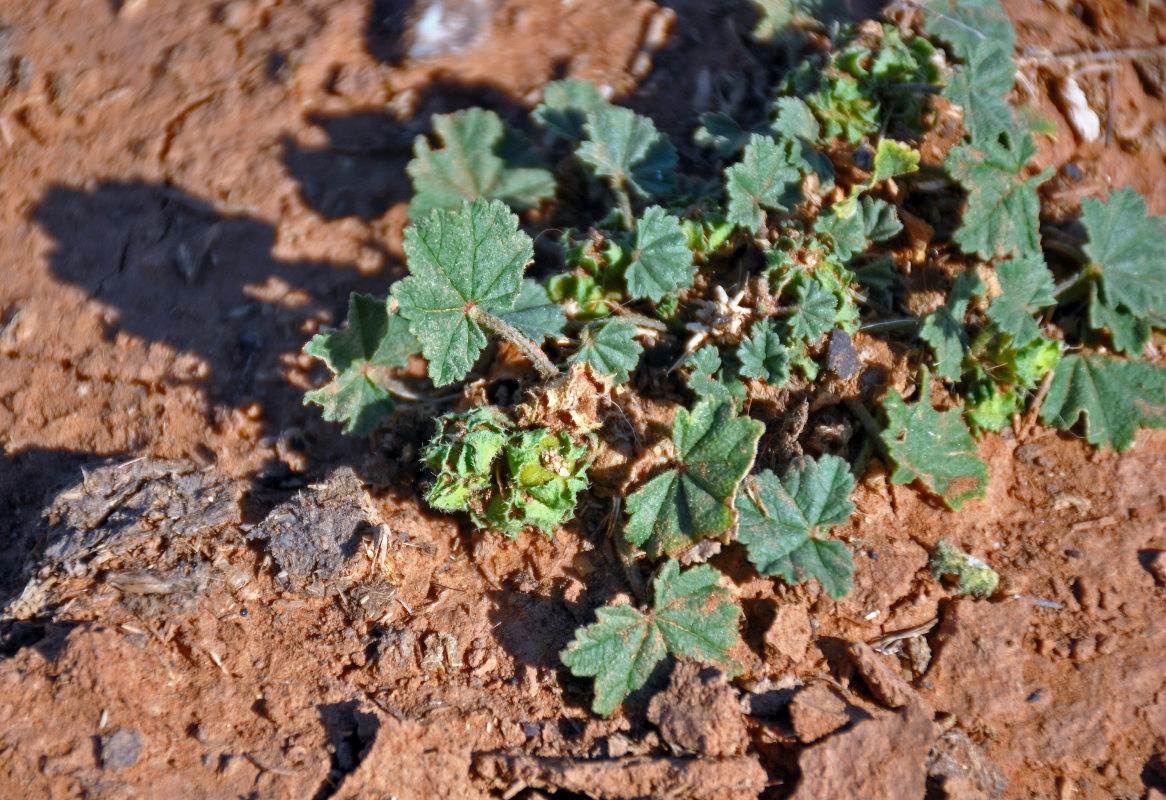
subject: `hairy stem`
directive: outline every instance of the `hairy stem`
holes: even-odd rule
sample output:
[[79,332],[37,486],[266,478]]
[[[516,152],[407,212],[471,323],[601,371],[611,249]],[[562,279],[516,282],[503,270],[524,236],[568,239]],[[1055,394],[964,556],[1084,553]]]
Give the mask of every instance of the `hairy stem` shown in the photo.
[[923,323],[923,318],[913,317],[904,317],[873,322],[860,326],[858,330],[863,332],[897,330],[907,329],[919,327]]
[[620,179],[612,184],[612,190],[616,197],[623,223],[624,228],[629,231],[633,229],[634,225],[634,215],[629,194],[626,189],[624,180]]
[[472,306],[469,310],[469,316],[485,329],[502,337],[519,349],[535,367],[543,379],[548,380],[559,375],[559,371],[546,355],[540,347],[507,322],[483,310],[477,306]]

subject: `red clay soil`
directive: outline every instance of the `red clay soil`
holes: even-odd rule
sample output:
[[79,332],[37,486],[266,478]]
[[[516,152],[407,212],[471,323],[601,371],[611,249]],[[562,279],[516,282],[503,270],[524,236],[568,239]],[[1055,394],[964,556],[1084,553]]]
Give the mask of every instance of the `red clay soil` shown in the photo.
[[[381,292],[398,276],[410,144],[434,112],[483,103],[515,121],[548,81],[564,75],[591,78],[685,137],[697,112],[750,103],[765,72],[750,44],[748,3],[518,0],[450,3],[454,39],[436,43],[391,1],[9,1],[0,13],[0,576],[0,796],[224,798],[644,797],[709,798],[1163,798],[1166,768],[1166,434],[1146,434],[1122,457],[1042,428],[990,437],[981,446],[991,470],[991,494],[953,515],[873,465],[858,487],[856,517],[841,533],[857,557],[856,588],[843,600],[755,576],[732,546],[713,560],[730,575],[750,622],[737,655],[748,671],[733,682],[686,664],[659,678],[660,699],[635,697],[610,720],[589,713],[590,686],[564,671],[557,655],[579,624],[624,589],[599,533],[606,509],[598,503],[553,537],[483,538],[418,504],[420,411],[370,442],[346,440],[300,399],[321,375],[298,349],[318,327],[341,319],[350,290]],[[1166,44],[1166,8],[1152,1],[1014,2],[1026,97],[1058,124],[1040,157],[1058,171],[1046,191],[1057,213],[1072,214],[1080,199],[1130,184],[1166,214],[1166,58],[1147,49]],[[1007,584],[997,603],[959,599],[926,568],[939,537],[988,560]],[[1105,124],[1098,141],[1082,142],[1068,124],[1059,91],[1073,70]],[[1139,47],[1110,61],[1063,53]]]

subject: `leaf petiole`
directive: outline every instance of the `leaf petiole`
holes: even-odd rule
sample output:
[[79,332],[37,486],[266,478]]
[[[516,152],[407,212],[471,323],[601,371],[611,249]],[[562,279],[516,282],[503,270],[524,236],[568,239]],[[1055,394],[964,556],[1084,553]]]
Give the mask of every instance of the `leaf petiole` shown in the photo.
[[544,380],[549,380],[559,375],[559,371],[542,350],[531,340],[514,327],[505,321],[483,310],[478,305],[471,305],[467,311],[468,316],[489,331],[505,339],[519,349],[535,367]]

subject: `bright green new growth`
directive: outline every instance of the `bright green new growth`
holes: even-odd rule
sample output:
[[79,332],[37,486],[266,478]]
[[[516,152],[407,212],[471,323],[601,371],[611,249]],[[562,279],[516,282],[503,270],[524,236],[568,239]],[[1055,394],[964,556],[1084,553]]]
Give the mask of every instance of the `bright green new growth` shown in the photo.
[[533,529],[549,535],[572,516],[579,492],[587,489],[588,447],[574,442],[565,430],[554,435],[543,429],[516,430],[500,412],[490,408],[477,408],[463,414],[448,414],[438,419],[437,432],[424,451],[424,462],[437,474],[425,497],[429,504],[442,511],[467,513],[476,527],[501,532],[513,538],[524,529]]
[[796,458],[782,480],[769,470],[747,478],[736,498],[738,517],[737,539],[746,546],[750,560],[761,575],[778,575],[792,585],[814,578],[835,600],[850,592],[854,561],[842,542],[819,537],[848,519],[854,507],[849,498],[855,484],[846,462],[836,456],[825,456],[816,461],[809,458]]
[[916,480],[935,493],[952,509],[958,510],[966,500],[984,497],[988,480],[987,465],[978,458],[976,445],[961,417],[960,410],[936,411],[930,401],[929,379],[926,373],[920,383],[920,398],[915,404],[907,405],[900,394],[892,388],[882,404],[889,422],[880,437],[895,467],[890,480],[895,484],[906,484]]
[[947,544],[945,540],[941,539],[937,543],[931,565],[932,574],[937,578],[949,575],[955,576],[958,582],[959,592],[981,599],[988,598],[996,592],[999,584],[999,575],[983,561]]
[[609,715],[632,693],[644,685],[657,665],[668,655],[678,658],[686,657],[720,667],[732,676],[741,669],[729,653],[739,640],[737,620],[741,612],[738,606],[726,600],[727,592],[719,587],[720,573],[707,564],[681,572],[677,560],[667,560],[653,582],[654,599],[651,610],[641,611],[626,603],[596,609],[597,622],[578,630],[574,639],[560,655],[563,662],[576,676],[595,676],[595,695],[592,707],[597,714]]
[[672,437],[676,450],[676,464],[646,484],[627,499],[628,521],[624,534],[630,542],[645,549],[654,558],[675,554],[705,538],[722,535],[732,526],[735,518],[733,500],[739,484],[753,464],[759,439],[764,427],[759,421],[737,416],[732,402],[711,399],[699,402],[691,413],[682,408],[676,411]]
[[335,376],[327,385],[305,394],[304,403],[316,403],[322,406],[324,420],[344,422],[343,433],[365,436],[394,410],[395,404],[390,393],[385,387],[387,368],[405,366],[410,355],[419,352],[419,344],[409,331],[407,322],[398,314],[389,314],[386,303],[368,296],[354,293],[349,298],[348,328],[317,334],[304,348],[304,352],[323,361]]
[[420,343],[434,384],[440,387],[466,376],[486,344],[486,329],[499,333],[498,317],[512,311],[519,296],[524,268],[534,255],[531,239],[518,229],[518,220],[501,201],[479,200],[462,204],[454,211],[436,210],[405,231],[404,248],[411,274],[394,285],[392,294],[399,304],[399,313],[409,321],[409,330]]
[[481,198],[502,200],[515,208],[532,208],[555,195],[554,174],[541,167],[537,152],[518,135],[507,130],[495,112],[477,108],[472,108],[450,114],[433,116],[432,125],[443,147],[434,151],[423,135],[414,140],[414,159],[405,167],[416,191],[409,207],[409,219],[418,220],[434,209],[454,209],[462,202]]

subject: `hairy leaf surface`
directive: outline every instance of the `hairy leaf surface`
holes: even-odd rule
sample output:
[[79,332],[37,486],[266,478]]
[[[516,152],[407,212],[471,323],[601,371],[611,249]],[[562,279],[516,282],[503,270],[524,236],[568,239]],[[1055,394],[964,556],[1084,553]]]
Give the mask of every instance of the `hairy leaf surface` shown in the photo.
[[729,222],[758,233],[763,226],[765,217],[763,209],[774,211],[787,211],[800,200],[801,163],[800,145],[790,140],[776,141],[770,137],[753,134],[745,148],[741,162],[725,170]]
[[987,465],[979,459],[975,442],[963,421],[959,410],[937,411],[931,405],[928,382],[925,378],[921,383],[920,399],[909,406],[895,389],[890,390],[883,404],[889,423],[880,436],[895,466],[891,477],[892,483],[903,484],[917,480],[940,497],[951,509],[958,510],[966,500],[985,496],[988,477]]
[[1047,307],[1056,303],[1055,288],[1052,276],[1038,251],[1021,257],[1002,262],[995,268],[1002,293],[991,301],[987,314],[1000,330],[1010,336],[1017,347],[1023,347],[1041,335],[1040,327],[1034,317]]
[[732,676],[741,670],[729,652],[739,639],[737,625],[740,609],[725,599],[726,592],[717,586],[720,574],[707,563],[681,572],[677,561],[668,560],[654,580],[654,601],[651,610],[641,611],[627,604],[605,606],[596,610],[597,622],[578,630],[573,641],[560,654],[561,660],[576,676],[595,676],[595,695],[592,707],[597,714],[609,715],[633,692],[645,684],[655,667],[669,654],[677,658],[689,657],[701,662],[718,666]]
[[737,539],[746,546],[749,558],[761,575],[778,575],[792,585],[814,578],[835,600],[850,591],[854,562],[843,542],[820,537],[848,519],[854,507],[848,499],[854,487],[854,478],[844,460],[834,456],[824,456],[818,460],[802,457],[794,460],[782,480],[768,470],[745,480],[735,502],[738,515]]
[[749,337],[741,342],[737,350],[737,357],[740,364],[740,374],[762,381],[779,388],[789,379],[791,362],[787,349],[782,342],[776,326],[771,320],[757,320],[751,327]]
[[438,387],[462,378],[471,368],[487,342],[485,333],[470,312],[475,305],[490,314],[504,314],[513,308],[520,291],[523,270],[534,254],[531,239],[518,229],[518,220],[501,201],[478,199],[452,211],[436,210],[405,231],[404,249],[411,274],[394,285],[393,296],[399,301],[399,311],[409,322],[409,330],[421,344],[422,353],[429,362],[429,375]]
[[389,314],[385,301],[354,293],[350,295],[347,328],[316,334],[303,349],[305,353],[324,362],[335,376],[327,385],[305,394],[304,403],[316,403],[322,406],[324,420],[344,422],[343,433],[354,435],[365,435],[371,432],[382,419],[392,413],[394,406],[392,396],[375,380],[378,369],[405,366],[410,355],[420,352],[420,343],[409,333],[408,324],[399,314]]
[[967,201],[961,226],[954,234],[955,241],[965,252],[977,254],[986,259],[1002,256],[1026,256],[1040,251],[1038,186],[1053,175],[1051,168],[1031,178],[1024,179],[1019,176],[1023,166],[1036,152],[1036,145],[1027,133],[1016,139],[982,142],[975,148],[966,145],[952,148],[945,160],[946,169],[967,191]]
[[577,150],[578,156],[600,176],[607,179],[616,187],[628,186],[641,197],[649,198],[670,193],[675,186],[676,151],[666,137],[659,133],[651,119],[636,114],[628,108],[606,105],[587,113],[585,127],[588,140],[581,143]]
[[480,198],[499,199],[516,208],[530,208],[555,195],[554,175],[541,166],[537,153],[526,141],[506,128],[496,113],[478,108],[472,108],[450,114],[433,116],[432,123],[442,147],[434,150],[423,135],[414,139],[414,159],[405,167],[416,191],[409,205],[409,218],[416,221],[434,209],[452,209],[463,201]]
[[655,557],[674,554],[706,538],[723,534],[734,522],[733,498],[740,482],[752,465],[764,424],[746,417],[737,417],[734,404],[730,400],[701,400],[691,412],[682,408],[677,410],[673,426],[673,440],[676,451],[676,464],[652,479],[626,501],[630,517],[625,529],[626,538]]
[[691,287],[696,271],[692,252],[687,245],[687,239],[679,219],[658,206],[650,206],[636,223],[635,250],[624,274],[629,295],[634,298],[646,298],[658,303],[666,295],[677,290]]
[[636,368],[643,348],[636,339],[636,328],[634,324],[624,319],[612,318],[605,321],[590,323],[580,333],[581,347],[570,358],[570,363],[587,362],[599,374],[614,376],[616,384],[627,382],[630,372]]
[[1106,203],[1092,197],[1081,201],[1081,221],[1090,239],[1083,249],[1091,261],[1090,269],[1098,275],[1102,299],[1111,308],[1123,307],[1136,317],[1145,318],[1166,308],[1166,222],[1160,217],[1148,216],[1145,199],[1130,187],[1123,187],[1113,192]]
[[1166,428],[1166,369],[1141,361],[1132,361],[1097,355],[1068,354],[1060,361],[1041,407],[1040,416],[1044,423],[1065,430],[1071,429],[1081,418],[1086,440],[1095,447],[1108,446],[1120,451],[1131,447],[1140,428]]

